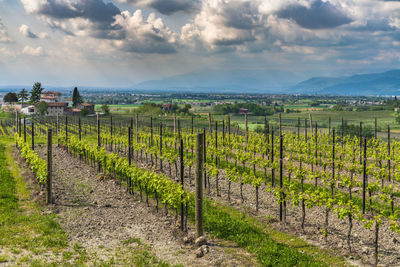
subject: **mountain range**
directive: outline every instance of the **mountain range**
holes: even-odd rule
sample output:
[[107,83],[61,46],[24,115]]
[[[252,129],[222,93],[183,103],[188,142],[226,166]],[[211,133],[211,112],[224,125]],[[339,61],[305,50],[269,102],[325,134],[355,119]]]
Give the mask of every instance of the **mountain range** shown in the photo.
[[273,70],[258,71],[248,70],[233,70],[229,71],[217,70],[207,70],[203,71],[173,76],[158,80],[153,80],[140,83],[133,87],[143,90],[157,90],[164,91],[166,90],[195,92],[248,93],[275,93],[298,94],[339,95],[359,95],[363,96],[374,95],[400,95],[400,70],[392,70],[381,73],[360,74],[351,76],[333,77],[315,77],[302,81],[300,77],[289,72]]
[[303,94],[316,94],[339,95],[363,95],[361,96],[376,95],[386,96],[393,95],[400,95],[400,70],[392,70],[381,73],[378,73],[355,75],[347,77],[314,77],[290,87],[289,91],[292,93]]
[[275,70],[223,70],[209,69],[168,77],[163,79],[146,81],[135,85],[134,87],[140,90],[160,90],[196,92],[213,93],[217,92],[226,93],[279,93],[301,80],[301,78],[290,72]]
[[[400,95],[400,69],[392,70],[380,73],[359,74],[351,76],[333,77],[313,77],[304,81],[304,77],[296,75],[290,72],[277,70],[225,70],[210,69],[206,70],[198,71],[172,76],[157,80],[150,80],[135,85],[130,88],[111,88],[89,87],[79,87],[80,90],[87,91],[100,91],[159,92],[230,93],[254,93],[320,95],[339,95],[368,96],[372,95],[385,96]],[[22,88],[27,88],[28,92],[31,86],[0,86],[0,92],[18,91]],[[45,86],[46,90],[56,90],[70,93],[73,87]]]

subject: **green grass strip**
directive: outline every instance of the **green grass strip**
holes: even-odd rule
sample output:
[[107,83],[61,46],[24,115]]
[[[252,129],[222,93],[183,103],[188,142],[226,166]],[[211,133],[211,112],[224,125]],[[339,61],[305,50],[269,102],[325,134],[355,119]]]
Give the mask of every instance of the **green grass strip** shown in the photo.
[[[244,248],[249,252],[255,254],[259,263],[263,266],[329,266],[323,262],[318,260],[313,256],[307,254],[285,244],[275,241],[256,220],[251,218],[243,213],[218,203],[213,202],[205,198],[204,203],[204,229],[212,235],[218,238],[235,242],[239,246]],[[194,215],[194,202],[192,198],[189,210],[189,216],[193,221]]]

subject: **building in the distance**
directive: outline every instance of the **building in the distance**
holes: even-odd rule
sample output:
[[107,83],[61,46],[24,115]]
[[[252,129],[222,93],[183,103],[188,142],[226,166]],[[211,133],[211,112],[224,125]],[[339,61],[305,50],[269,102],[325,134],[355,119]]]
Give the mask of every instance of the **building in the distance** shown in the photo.
[[65,101],[68,105],[70,107],[72,107],[73,103],[73,102],[72,98],[66,98]]
[[47,115],[52,116],[60,115],[64,115],[67,111],[67,103],[65,102],[49,102],[48,105],[48,111]]
[[88,110],[88,114],[94,114],[95,112],[95,108],[94,104],[90,103],[83,103],[81,104],[77,107],[81,109],[86,108]]
[[50,91],[46,91],[48,92],[43,92],[40,96],[40,101],[48,102],[61,102],[61,98],[62,94],[60,92]]

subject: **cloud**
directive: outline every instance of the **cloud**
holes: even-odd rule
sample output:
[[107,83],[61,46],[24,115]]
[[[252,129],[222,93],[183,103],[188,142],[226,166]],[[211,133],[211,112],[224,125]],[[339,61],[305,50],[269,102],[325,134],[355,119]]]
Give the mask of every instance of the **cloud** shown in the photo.
[[340,26],[344,24],[348,24],[353,21],[343,12],[344,11],[334,6],[328,1],[324,2],[321,0],[314,0],[309,7],[302,5],[298,4],[290,5],[285,8],[281,10],[277,13],[279,17],[283,18],[292,19],[299,25],[305,28],[312,29],[321,29],[334,28]]
[[30,46],[25,46],[22,52],[23,54],[31,56],[43,56],[44,54],[43,48],[40,46],[39,46],[35,48],[34,48]]
[[7,43],[12,42],[12,41],[8,35],[8,32],[5,26],[2,21],[2,19],[0,16],[0,43]]
[[176,52],[177,39],[177,35],[171,31],[168,27],[165,26],[161,18],[157,18],[153,12],[145,19],[141,10],[137,10],[132,14],[128,11],[121,12],[121,15],[117,15],[115,24],[121,27],[124,33],[124,38],[113,41],[113,45],[119,49],[124,51],[136,53],[148,53],[167,54]]
[[124,3],[129,3],[134,4],[141,7],[150,7],[156,10],[162,14],[169,15],[171,15],[177,12],[184,12],[188,13],[192,12],[198,8],[199,4],[199,2],[194,0],[118,0],[119,2]]
[[106,22],[111,23],[114,16],[120,13],[120,10],[112,3],[105,3],[101,0],[21,0],[24,6],[25,10],[29,13],[39,14],[58,19],[85,18],[91,21],[102,22]]
[[198,42],[203,42],[212,49],[218,49],[217,46],[224,46],[241,45],[255,40],[257,29],[262,28],[263,20],[262,14],[258,13],[258,6],[259,0],[247,1],[203,0],[200,13],[195,16],[193,22],[187,24],[182,27],[182,41],[190,45],[194,40]]
[[25,37],[29,38],[33,38],[34,39],[39,37],[31,31],[29,27],[30,26],[28,26],[24,24],[22,24],[19,29],[20,33]]
[[101,0],[21,0],[25,9],[29,13],[39,15],[43,20],[47,22],[50,27],[62,30],[66,33],[73,35],[77,32],[81,35],[90,36],[107,39],[112,38],[118,38],[116,31],[120,30],[114,26],[112,26],[115,20],[114,17],[121,13],[118,7],[117,7],[112,3],[105,3]]

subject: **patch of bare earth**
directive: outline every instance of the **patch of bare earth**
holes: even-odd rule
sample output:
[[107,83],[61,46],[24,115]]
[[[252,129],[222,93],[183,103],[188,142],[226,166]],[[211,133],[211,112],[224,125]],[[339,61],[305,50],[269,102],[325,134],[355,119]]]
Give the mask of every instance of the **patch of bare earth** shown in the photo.
[[[132,240],[139,240],[145,244],[149,245],[157,257],[172,264],[181,264],[185,266],[253,266],[258,264],[253,256],[242,249],[221,240],[212,239],[208,240],[209,252],[199,259],[196,255],[199,248],[192,244],[184,244],[183,239],[187,234],[181,231],[175,220],[175,214],[165,215],[161,208],[157,213],[154,206],[151,202],[150,207],[141,201],[138,194],[131,195],[113,179],[102,179],[94,169],[55,145],[53,151],[53,188],[54,204],[49,206],[50,210],[58,215],[60,223],[68,235],[71,243],[79,243],[90,252],[101,248],[103,261],[113,256],[116,249]],[[46,152],[44,147],[38,147],[37,151],[44,158]],[[191,233],[190,224],[188,233]]]

